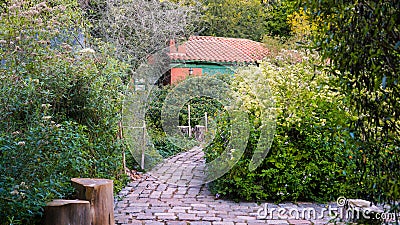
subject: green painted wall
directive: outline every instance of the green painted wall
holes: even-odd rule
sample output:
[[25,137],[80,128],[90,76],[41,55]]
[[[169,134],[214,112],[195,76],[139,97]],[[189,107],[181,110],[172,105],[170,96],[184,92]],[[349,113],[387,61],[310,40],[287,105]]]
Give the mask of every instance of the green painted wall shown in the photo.
[[234,74],[234,71],[237,67],[234,65],[230,64],[226,64],[206,63],[208,62],[200,63],[202,62],[195,63],[191,62],[187,62],[185,63],[173,63],[172,62],[171,67],[180,68],[202,68],[203,74],[213,75],[218,74]]

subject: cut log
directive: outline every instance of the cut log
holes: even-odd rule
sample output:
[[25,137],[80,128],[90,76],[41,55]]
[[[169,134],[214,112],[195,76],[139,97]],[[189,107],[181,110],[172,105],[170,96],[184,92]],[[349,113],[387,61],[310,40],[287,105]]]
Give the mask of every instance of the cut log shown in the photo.
[[54,200],[46,205],[45,210],[45,225],[90,225],[90,205],[89,201],[79,200],[63,200]]
[[113,196],[113,181],[108,179],[102,179],[80,178],[71,178],[72,184],[75,188],[77,193],[77,198],[82,200],[86,200],[90,202],[91,220],[91,225],[114,225],[114,209],[113,205],[114,201]]

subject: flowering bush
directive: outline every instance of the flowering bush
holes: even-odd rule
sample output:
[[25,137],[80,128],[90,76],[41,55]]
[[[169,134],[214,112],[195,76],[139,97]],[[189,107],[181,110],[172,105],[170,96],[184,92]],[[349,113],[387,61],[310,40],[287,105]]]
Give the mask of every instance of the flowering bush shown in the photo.
[[[350,186],[345,181],[352,179],[354,170],[354,164],[349,156],[353,146],[347,126],[352,117],[350,112],[345,108],[345,98],[339,91],[334,89],[332,84],[334,80],[323,71],[318,70],[312,59],[313,55],[306,57],[305,53],[284,50],[274,58],[265,61],[261,66],[263,73],[255,76],[250,73],[240,73],[236,75],[232,83],[234,89],[241,90],[244,110],[248,112],[251,123],[254,128],[250,131],[250,135],[246,150],[239,162],[234,168],[222,177],[211,184],[213,192],[231,198],[251,200],[251,199],[286,200],[332,200],[341,195],[350,196]],[[260,136],[260,102],[253,96],[250,88],[255,85],[269,86],[276,105],[276,131],[272,146],[266,158],[256,170],[250,172],[248,167]],[[219,121],[220,126],[215,140],[206,150],[207,161],[211,161],[222,152],[229,137],[226,133],[230,122],[223,116]]]
[[36,224],[40,219],[45,203],[55,198],[64,198],[71,197],[72,191],[69,181],[71,177],[96,177],[113,179],[117,190],[121,187],[125,180],[122,174],[122,150],[124,145],[116,138],[124,89],[123,80],[126,75],[127,66],[105,55],[105,45],[99,45],[99,52],[95,53],[92,49],[85,48],[84,27],[77,2],[58,0],[50,3],[31,1],[8,1],[1,10],[0,37],[0,174],[0,224]]

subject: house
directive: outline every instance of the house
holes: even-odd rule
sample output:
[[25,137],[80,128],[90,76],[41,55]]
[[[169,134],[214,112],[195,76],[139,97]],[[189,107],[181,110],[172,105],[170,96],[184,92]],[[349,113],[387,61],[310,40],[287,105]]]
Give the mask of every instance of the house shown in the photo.
[[267,48],[261,43],[246,39],[206,36],[191,36],[188,41],[179,45],[173,40],[170,41],[169,52],[171,70],[165,75],[163,83],[166,84],[174,84],[190,75],[199,76],[207,74],[212,75],[219,73],[223,73],[234,74],[234,69],[240,66],[253,64],[257,65],[259,61],[263,59],[269,52]]

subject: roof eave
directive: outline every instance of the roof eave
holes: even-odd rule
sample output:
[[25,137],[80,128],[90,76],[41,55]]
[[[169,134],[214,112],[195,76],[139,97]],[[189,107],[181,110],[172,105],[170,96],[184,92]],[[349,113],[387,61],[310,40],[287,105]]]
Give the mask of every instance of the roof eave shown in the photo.
[[231,65],[242,64],[249,64],[258,63],[255,61],[215,61],[197,60],[179,60],[175,59],[170,61],[172,62],[170,63],[197,63],[214,64],[227,64]]

